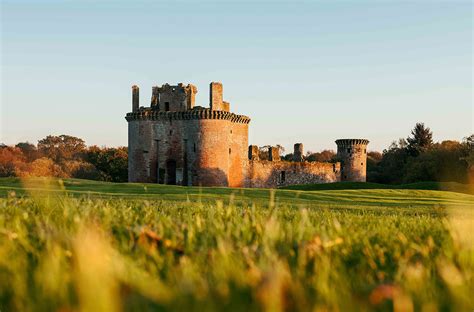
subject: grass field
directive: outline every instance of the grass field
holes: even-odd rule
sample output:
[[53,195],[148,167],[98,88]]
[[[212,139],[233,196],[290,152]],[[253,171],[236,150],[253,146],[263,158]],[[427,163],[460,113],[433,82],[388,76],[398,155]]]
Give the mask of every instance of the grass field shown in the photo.
[[[118,184],[79,180],[15,179],[0,179],[0,311],[58,311],[173,310],[192,311],[215,310],[320,311],[439,310],[472,311],[474,287],[474,197],[467,186],[453,184],[394,188],[384,186],[339,184],[280,190],[180,187],[143,184]],[[432,188],[452,191],[436,191]]]

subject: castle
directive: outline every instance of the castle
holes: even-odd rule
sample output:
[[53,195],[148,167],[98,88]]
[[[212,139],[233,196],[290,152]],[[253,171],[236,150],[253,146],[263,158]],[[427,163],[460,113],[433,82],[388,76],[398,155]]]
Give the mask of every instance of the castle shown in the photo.
[[293,161],[284,161],[280,159],[279,150],[275,147],[270,147],[266,159],[260,159],[258,146],[248,145],[248,129],[251,118],[230,112],[230,103],[223,100],[223,85],[213,81],[210,85],[210,108],[195,106],[196,87],[191,84],[185,85],[181,83],[174,86],[168,84],[153,87],[150,107],[139,107],[139,87],[134,85],[132,89],[132,111],[125,116],[128,123],[128,174],[130,182],[143,182],[178,185],[248,187],[262,187],[271,188],[288,185],[345,181],[366,181],[367,139],[344,139],[336,141],[338,163],[312,162],[304,161],[303,146],[300,142],[294,146]]

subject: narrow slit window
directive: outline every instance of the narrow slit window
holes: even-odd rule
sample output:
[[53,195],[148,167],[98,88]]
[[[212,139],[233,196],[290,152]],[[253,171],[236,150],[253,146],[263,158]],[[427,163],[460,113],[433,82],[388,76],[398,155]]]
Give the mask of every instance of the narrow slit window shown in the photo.
[[280,174],[280,183],[284,183],[286,180],[286,173],[285,171],[281,171]]
[[169,102],[165,102],[165,111],[169,111],[170,109],[170,103]]

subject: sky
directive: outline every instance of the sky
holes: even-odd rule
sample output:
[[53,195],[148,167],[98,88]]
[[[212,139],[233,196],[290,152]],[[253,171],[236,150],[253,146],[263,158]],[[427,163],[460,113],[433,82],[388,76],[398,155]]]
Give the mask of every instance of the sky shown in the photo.
[[415,123],[424,122],[433,132],[435,141],[450,139],[460,140],[473,133],[473,1],[412,1],[258,1],[179,1],[1,0],[1,96],[0,143],[14,144],[20,141],[36,142],[48,135],[68,134],[83,138],[88,145],[113,146],[127,145],[127,125],[124,115],[131,110],[131,85],[140,85],[140,106],[149,106],[152,85],[190,83],[198,86],[197,105],[208,106],[210,81],[221,81],[224,86],[224,99],[230,102],[232,112],[250,116],[249,143],[258,145],[281,144],[291,153],[294,143],[302,142],[307,150],[336,149],[335,140],[341,138],[365,138],[370,140],[369,150],[383,150],[394,140],[408,136]]

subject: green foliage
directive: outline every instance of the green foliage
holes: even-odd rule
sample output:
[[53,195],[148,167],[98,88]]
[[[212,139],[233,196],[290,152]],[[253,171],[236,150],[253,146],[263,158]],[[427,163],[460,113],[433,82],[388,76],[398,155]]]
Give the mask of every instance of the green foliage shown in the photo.
[[417,155],[422,152],[427,150],[433,144],[431,128],[425,127],[424,123],[417,123],[411,133],[412,136],[407,138],[408,145],[407,147],[409,151],[410,151],[412,155]]
[[438,143],[433,143],[432,138],[432,134],[429,128],[425,127],[423,123],[417,123],[415,127],[412,131],[412,136],[392,143],[388,150],[384,150],[381,158],[368,154],[367,167],[367,181],[386,184],[393,184],[412,183],[424,181],[428,181],[445,182],[450,181],[462,183],[469,183],[470,175],[473,175],[473,168],[470,164],[470,160],[473,154],[472,145],[469,140],[472,136],[461,142],[449,140]]
[[395,185],[365,182],[338,182],[334,183],[316,184],[296,185],[284,187],[282,189],[295,190],[310,191],[333,190],[362,190],[367,189],[382,190],[386,189],[395,190],[393,189],[402,190],[433,190],[454,192],[470,194],[474,195],[474,185],[470,184],[463,184],[455,182],[420,182],[404,184],[399,184]]
[[96,146],[92,146],[87,150],[85,159],[99,170],[100,174],[100,180],[104,181],[119,182],[127,182],[128,178],[128,153],[126,147],[110,148],[100,148]]
[[308,192],[203,188],[134,184],[117,184],[74,180],[0,179],[0,184],[9,195],[0,199],[0,306],[4,311],[59,310],[105,311],[131,310],[136,311],[158,310],[273,311],[314,310],[365,311],[396,310],[446,310],[469,311],[474,307],[474,245],[469,237],[474,218],[472,207],[474,196],[447,192],[408,190],[356,190]]
[[57,164],[58,163],[64,160],[78,159],[85,149],[86,148],[84,140],[79,138],[67,135],[61,135],[57,136],[49,135],[43,139],[38,141],[38,149],[44,156],[54,160]]

